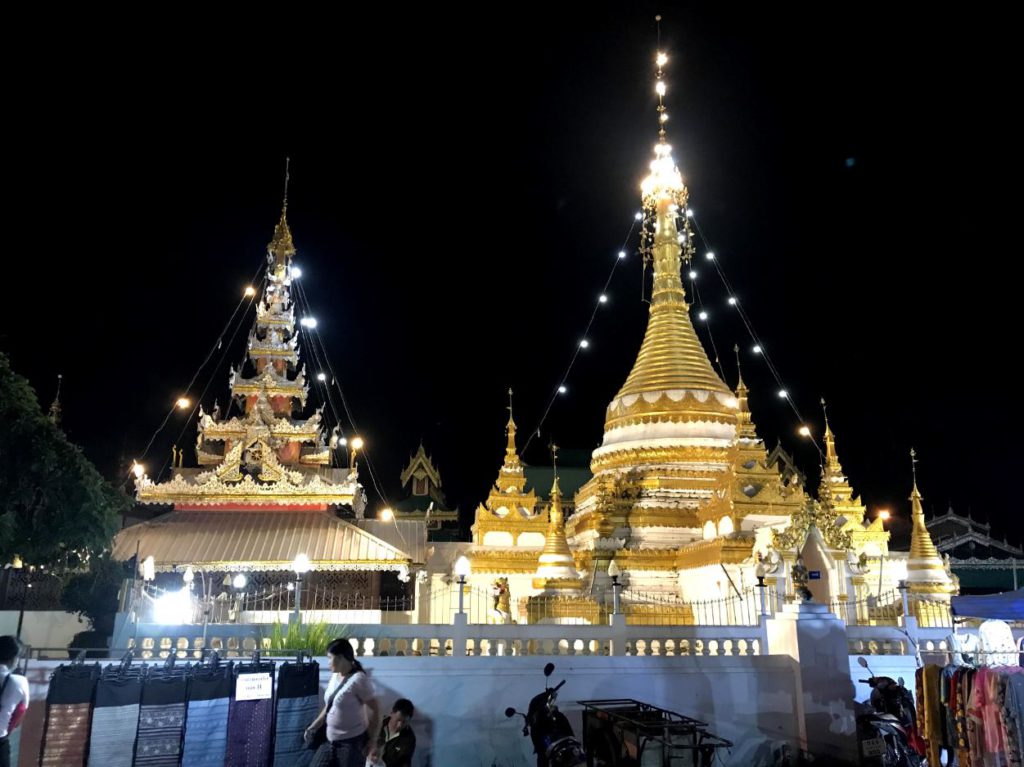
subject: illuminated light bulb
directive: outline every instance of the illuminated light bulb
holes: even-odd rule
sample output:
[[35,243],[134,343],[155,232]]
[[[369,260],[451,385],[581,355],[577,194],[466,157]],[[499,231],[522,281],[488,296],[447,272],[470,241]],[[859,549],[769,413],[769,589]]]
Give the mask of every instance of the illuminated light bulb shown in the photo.
[[781,398],[787,398],[788,396],[788,392],[784,389],[778,391],[778,397]]
[[140,478],[145,474],[145,469],[143,465],[137,462],[133,462],[132,468],[132,472],[136,478]]
[[247,286],[244,291],[244,295],[247,297],[251,297],[255,296],[256,292],[255,288],[252,286]]
[[382,521],[394,521],[394,514],[393,510],[389,507],[385,507],[380,511],[379,516]]
[[312,317],[303,317],[300,321],[301,325],[308,328],[315,328],[317,325],[317,320]]
[[729,305],[736,305],[737,301],[736,297],[730,296],[728,300]]
[[759,345],[755,345],[752,350],[754,354],[759,354],[763,351],[761,346]]
[[639,211],[635,213],[635,220],[642,220],[642,213],[643,212]]
[[688,208],[686,211],[686,217],[689,218],[693,218],[694,214],[692,209]]
[[357,450],[361,450],[364,445],[364,440],[360,437],[357,436],[352,440],[351,445],[353,449]]
[[693,270],[690,270],[688,274],[689,278],[692,280],[697,278],[697,272]]
[[602,293],[599,297],[599,303],[603,303],[601,304],[607,303],[608,299],[607,295],[603,294]]
[[567,387],[564,385],[560,385],[558,388],[558,393],[563,394],[567,393]]
[[709,251],[706,254],[706,259],[709,260],[714,260],[715,256],[713,252]]
[[811,431],[809,427],[804,425],[799,428],[798,432],[801,436],[806,437],[811,437]]
[[292,266],[290,269],[290,275],[292,279],[299,279],[302,275],[302,271],[300,267],[296,266]]
[[321,372],[317,374],[317,379],[321,382],[322,382],[326,381],[326,377],[325,373]]
[[658,81],[656,85],[656,91],[659,96],[664,96],[666,92],[666,87],[664,81]]
[[589,341],[586,339],[582,339],[580,342],[580,347],[585,349],[589,347]]
[[179,409],[184,410],[189,408],[192,402],[186,397],[181,397],[176,401],[176,405]]
[[625,251],[619,251],[618,256],[619,259],[623,259],[626,258],[626,254],[627,255]]
[[667,54],[658,51],[656,61],[658,67],[664,67],[668,60]]
[[701,311],[698,316],[702,320],[706,321],[708,318],[708,313],[705,311]]

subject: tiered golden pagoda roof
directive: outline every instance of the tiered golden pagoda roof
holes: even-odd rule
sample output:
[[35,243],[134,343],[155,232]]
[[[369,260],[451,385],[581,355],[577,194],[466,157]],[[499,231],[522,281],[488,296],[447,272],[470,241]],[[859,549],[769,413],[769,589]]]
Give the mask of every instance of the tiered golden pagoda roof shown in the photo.
[[776,468],[769,466],[768,454],[763,442],[759,437],[748,404],[748,389],[740,374],[736,390],[738,431],[729,484],[729,496],[735,518],[735,526],[738,530],[745,519],[766,524],[774,524],[798,512],[805,502],[804,491],[797,485],[787,485]]
[[496,481],[483,504],[477,507],[475,523],[472,528],[473,542],[479,545],[493,545],[486,540],[489,532],[509,533],[503,537],[509,547],[517,545],[521,534],[525,532],[539,533],[542,537],[546,532],[546,518],[536,510],[538,499],[533,489],[526,491],[526,478],[515,442],[517,429],[510,408],[509,420],[506,426],[507,442],[505,456]]
[[138,501],[145,504],[173,504],[177,509],[192,508],[282,507],[325,510],[332,507],[351,506],[360,515],[366,499],[355,469],[331,469],[332,455],[325,441],[320,410],[307,417],[292,417],[305,406],[308,392],[304,371],[297,371],[298,344],[291,299],[291,258],[296,253],[286,216],[287,199],[267,252],[267,286],[257,305],[257,316],[248,345],[248,365],[255,371],[247,377],[232,368],[229,379],[233,403],[241,414],[222,419],[217,408],[211,413],[200,412],[197,433],[197,457],[200,469],[173,467],[171,481],[158,483],[143,475],[136,483]]
[[[607,408],[603,442],[593,453],[591,468],[595,476],[579,492],[569,532],[572,537],[606,536],[613,529],[680,528],[676,545],[692,538],[697,528],[697,509],[711,498],[729,466],[736,436],[737,400],[715,371],[692,325],[680,270],[693,253],[692,234],[685,211],[689,195],[666,139],[664,105],[659,103],[661,126],[650,173],[641,185],[644,214],[643,254],[653,263],[653,284],[648,325],[635,364],[619,392]],[[661,68],[667,59],[658,54],[658,93],[664,94]],[[622,477],[628,477],[630,500],[625,502],[621,492]]]
[[825,463],[822,470],[822,480],[818,491],[819,499],[823,501],[827,500],[838,513],[850,520],[860,521],[864,517],[866,510],[849,483],[838,458],[835,443],[835,437],[832,431],[826,413],[825,420],[825,438],[826,448]]

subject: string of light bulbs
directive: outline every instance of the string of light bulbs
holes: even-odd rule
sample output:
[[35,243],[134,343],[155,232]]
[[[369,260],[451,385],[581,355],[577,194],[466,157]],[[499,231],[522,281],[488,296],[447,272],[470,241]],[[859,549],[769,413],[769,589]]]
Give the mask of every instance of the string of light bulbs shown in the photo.
[[138,477],[144,472],[143,465],[154,442],[168,423],[175,410],[179,410],[191,404],[189,394],[198,377],[218,348],[222,347],[223,338],[232,324],[239,311],[246,303],[251,304],[258,293],[251,283],[257,279],[263,267],[261,258],[261,264],[254,273],[228,320],[216,338],[213,345],[192,376],[184,391],[172,405],[162,422],[152,434],[139,458],[135,459],[121,487],[125,485],[133,476]]

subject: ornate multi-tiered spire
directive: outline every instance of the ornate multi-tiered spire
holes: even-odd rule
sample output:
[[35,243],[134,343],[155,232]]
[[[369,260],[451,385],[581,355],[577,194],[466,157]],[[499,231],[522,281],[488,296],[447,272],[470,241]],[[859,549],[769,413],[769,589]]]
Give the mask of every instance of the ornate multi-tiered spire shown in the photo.
[[509,388],[509,416],[506,428],[507,441],[504,460],[486,500],[478,506],[472,531],[474,542],[489,545],[500,545],[512,548],[519,546],[523,538],[523,533],[528,533],[526,540],[540,540],[545,528],[543,518],[536,510],[538,499],[534,489],[527,491],[525,471],[516,446],[516,436],[517,428],[513,417],[512,398],[513,392]]
[[206,414],[200,406],[196,447],[197,462],[209,471],[184,470],[170,482],[157,484],[144,477],[139,482],[139,501],[151,503],[176,503],[186,501],[217,503],[249,496],[269,499],[260,503],[284,504],[305,497],[327,505],[353,504],[359,513],[365,501],[354,470],[318,472],[318,468],[331,465],[331,451],[325,440],[320,409],[307,417],[294,417],[305,408],[309,388],[302,369],[291,289],[296,274],[291,261],[296,252],[287,220],[288,184],[287,172],[281,215],[267,248],[266,286],[256,305],[256,319],[248,339],[246,361],[240,370],[230,370],[229,381],[233,402],[237,404],[242,414],[223,419],[217,409]]
[[825,457],[818,494],[820,501],[828,504],[847,520],[859,523],[864,517],[866,509],[855,493],[846,476],[840,463],[836,449],[835,436],[830,427],[825,399],[821,400],[825,426]]
[[737,357],[738,380],[735,394],[738,406],[737,415],[737,442],[731,468],[732,477],[730,498],[738,527],[743,519],[748,518],[765,523],[776,523],[778,519],[798,513],[805,503],[804,492],[797,486],[787,486],[778,471],[768,465],[768,454],[763,442],[759,437],[748,404],[748,389],[743,379],[739,362],[738,347],[734,347]]

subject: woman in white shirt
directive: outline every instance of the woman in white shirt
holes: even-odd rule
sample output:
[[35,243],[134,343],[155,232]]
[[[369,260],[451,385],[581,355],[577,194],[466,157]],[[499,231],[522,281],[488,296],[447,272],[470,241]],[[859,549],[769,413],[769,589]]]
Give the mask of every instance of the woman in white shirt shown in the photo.
[[0,767],[11,767],[9,734],[20,722],[26,712],[29,700],[29,686],[25,677],[11,673],[15,667],[21,650],[21,644],[15,637],[9,635],[0,637]]
[[380,726],[379,706],[373,692],[373,687],[359,662],[355,660],[354,652],[349,640],[338,638],[327,647],[327,653],[333,675],[325,693],[325,707],[306,731],[307,741],[311,739],[322,724],[326,722],[327,741],[315,753],[310,767],[364,767],[366,758],[376,759],[377,753],[376,739],[370,739],[368,734],[377,732]]

